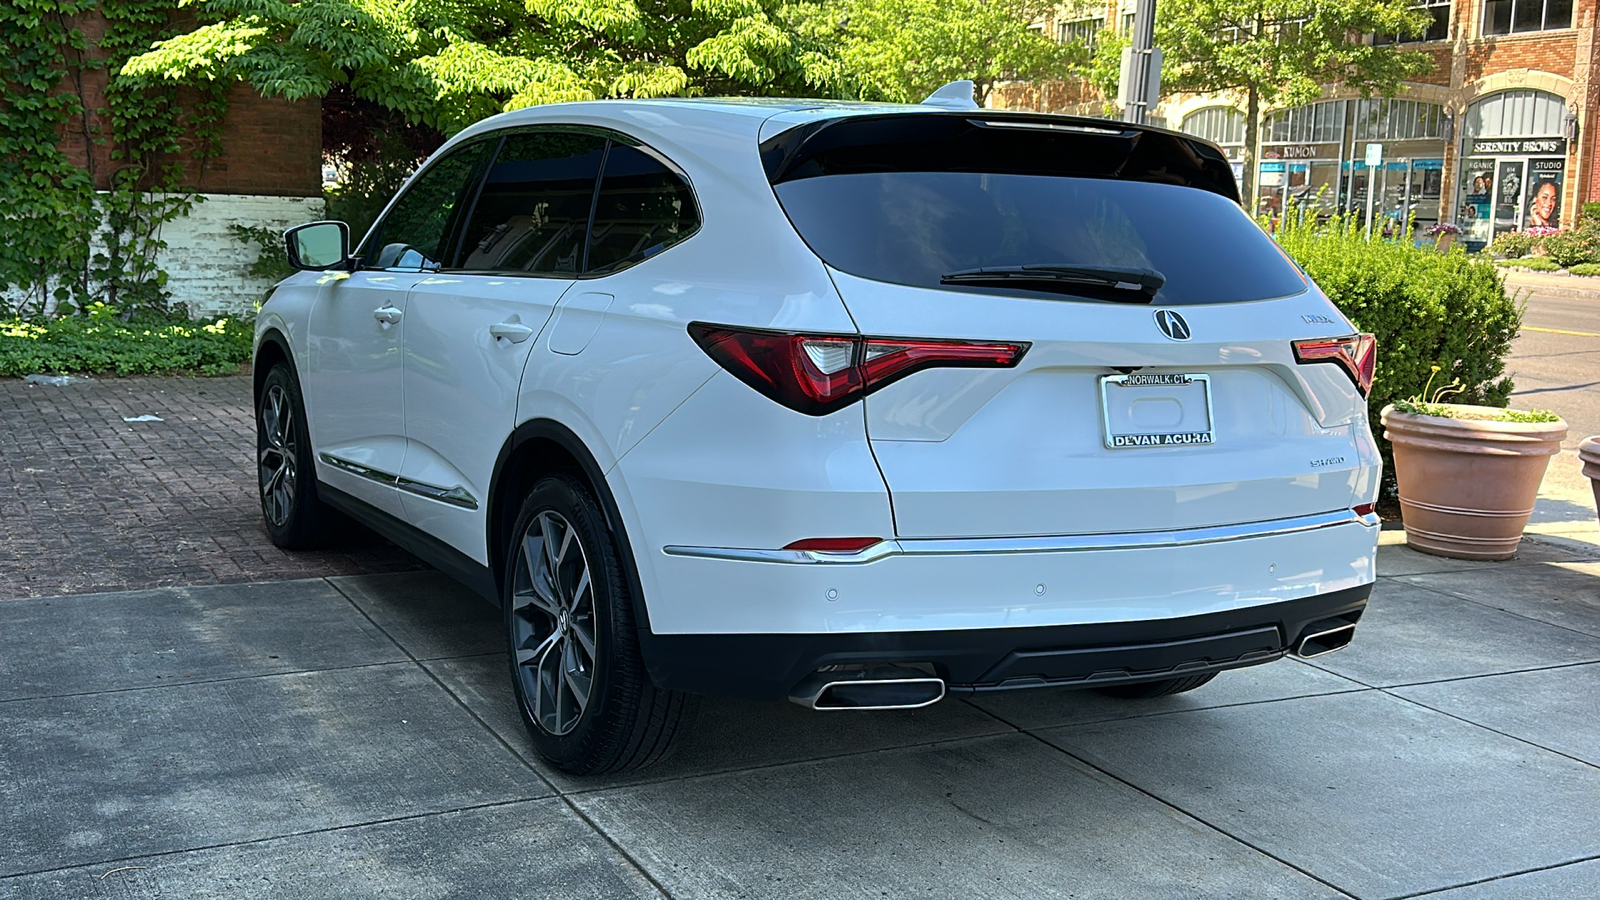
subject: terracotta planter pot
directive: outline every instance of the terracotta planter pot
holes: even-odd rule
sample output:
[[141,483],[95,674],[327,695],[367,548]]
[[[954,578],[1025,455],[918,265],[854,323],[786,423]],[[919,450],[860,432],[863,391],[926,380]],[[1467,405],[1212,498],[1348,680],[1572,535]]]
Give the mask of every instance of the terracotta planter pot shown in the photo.
[[[1406,414],[1387,406],[1381,414],[1386,436],[1393,444],[1396,473],[1408,546],[1430,554],[1462,559],[1497,560],[1513,557],[1531,513],[1550,457],[1558,453],[1568,430],[1565,422],[1525,423],[1487,421]],[[1482,407],[1450,405],[1452,409],[1493,415],[1499,411]]]
[[1582,463],[1582,473],[1591,480],[1591,486],[1597,501],[1597,510],[1600,510],[1600,437],[1592,436],[1586,438],[1579,444],[1577,452]]

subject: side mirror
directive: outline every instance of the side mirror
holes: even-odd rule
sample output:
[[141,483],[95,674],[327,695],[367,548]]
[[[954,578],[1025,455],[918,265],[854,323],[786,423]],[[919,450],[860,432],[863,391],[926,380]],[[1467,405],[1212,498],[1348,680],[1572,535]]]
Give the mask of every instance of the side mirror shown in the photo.
[[349,267],[349,229],[345,223],[337,221],[320,221],[292,227],[284,233],[288,261],[295,269],[319,271],[334,269],[345,269]]

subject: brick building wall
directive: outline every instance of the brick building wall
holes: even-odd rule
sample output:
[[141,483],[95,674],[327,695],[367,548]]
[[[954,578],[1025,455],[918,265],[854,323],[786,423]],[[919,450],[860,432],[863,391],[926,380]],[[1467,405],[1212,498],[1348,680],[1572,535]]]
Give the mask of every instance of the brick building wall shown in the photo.
[[[175,303],[185,304],[195,316],[249,313],[270,283],[246,271],[260,251],[231,234],[228,225],[242,225],[280,230],[294,224],[320,219],[323,213],[321,177],[321,104],[316,100],[293,102],[263,97],[244,84],[230,89],[227,113],[221,125],[220,154],[203,160],[192,157],[195,141],[180,139],[183,176],[178,188],[196,194],[198,201],[188,215],[164,226],[160,237],[168,244],[156,262],[168,276],[167,287]],[[86,113],[62,128],[59,145],[72,163],[88,171],[97,190],[109,190],[115,169],[127,163],[112,159],[112,148],[106,140],[110,124],[103,119],[109,75],[99,45],[107,26],[97,12],[76,18],[72,23],[83,31],[90,46],[86,65],[71,69],[57,91],[78,93]],[[181,111],[192,103],[195,95],[179,91],[177,105]],[[172,160],[157,159],[157,171]]]
[[[321,194],[321,109],[317,100],[293,102],[261,96],[244,84],[230,90],[227,114],[222,124],[220,156],[198,161],[185,153],[182,189],[195,192],[315,198]],[[60,146],[73,163],[90,171],[97,189],[109,189],[112,171],[124,162],[111,159],[112,147],[104,139],[110,127],[101,115],[110,74],[103,65],[72,70],[59,89],[79,93],[86,114],[63,128]],[[88,59],[104,62],[99,46],[107,25],[98,12],[77,17],[74,21],[89,41]],[[194,95],[180,92],[178,102],[180,111],[191,103]]]

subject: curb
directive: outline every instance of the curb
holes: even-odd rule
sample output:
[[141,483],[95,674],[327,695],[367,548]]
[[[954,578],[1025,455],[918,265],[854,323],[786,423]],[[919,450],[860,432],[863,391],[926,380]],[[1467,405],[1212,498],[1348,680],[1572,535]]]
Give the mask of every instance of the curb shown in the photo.
[[[1600,277],[1514,273],[1512,270],[1502,269],[1505,285],[1509,288],[1565,299],[1577,299],[1600,298]],[[1578,278],[1583,279],[1584,287],[1569,282]]]

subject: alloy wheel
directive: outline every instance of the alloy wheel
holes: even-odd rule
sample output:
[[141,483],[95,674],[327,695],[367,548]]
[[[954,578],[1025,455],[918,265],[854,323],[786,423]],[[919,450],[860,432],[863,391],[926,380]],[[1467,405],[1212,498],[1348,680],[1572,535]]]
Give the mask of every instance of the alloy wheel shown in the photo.
[[271,524],[280,528],[288,521],[293,510],[297,480],[298,429],[289,395],[281,384],[273,384],[268,388],[260,407],[260,429],[265,445],[259,449],[259,482],[264,513]]
[[565,735],[575,729],[590,701],[597,661],[594,589],[585,549],[571,523],[557,512],[546,510],[535,515],[518,542],[510,615],[511,640],[516,672],[527,709],[540,728],[553,735]]

